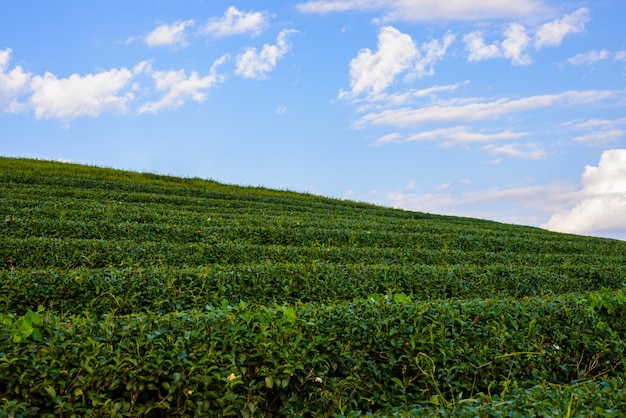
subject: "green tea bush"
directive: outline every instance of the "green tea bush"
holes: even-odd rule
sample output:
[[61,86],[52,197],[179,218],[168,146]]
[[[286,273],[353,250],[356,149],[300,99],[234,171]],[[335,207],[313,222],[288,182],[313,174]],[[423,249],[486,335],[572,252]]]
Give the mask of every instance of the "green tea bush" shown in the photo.
[[4,402],[16,402],[40,413],[109,415],[117,413],[138,416],[153,410],[166,415],[220,414],[230,411],[239,414],[327,415],[339,412],[374,412],[404,405],[452,406],[457,400],[510,395],[514,389],[529,390],[539,381],[554,384],[617,378],[624,375],[626,293],[620,291],[615,298],[606,293],[538,299],[411,302],[407,296],[383,297],[334,305],[259,306],[247,304],[208,306],[204,309],[166,314],[141,314],[97,317],[40,313],[42,339],[15,338],[19,318],[12,314],[1,316],[0,395]]
[[626,242],[553,233],[540,229],[465,218],[417,213],[287,191],[225,185],[208,181],[0,156],[0,416],[147,416],[623,416],[626,412],[624,383]]

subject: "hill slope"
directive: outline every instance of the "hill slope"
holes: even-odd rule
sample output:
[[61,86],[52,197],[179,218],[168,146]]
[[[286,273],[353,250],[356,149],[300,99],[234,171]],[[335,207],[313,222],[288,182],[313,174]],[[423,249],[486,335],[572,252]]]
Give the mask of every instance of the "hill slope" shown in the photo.
[[[232,413],[240,415],[386,413],[393,411],[443,411],[454,415],[490,413],[491,408],[533,408],[546,404],[582,411],[590,405],[606,411],[626,405],[624,391],[614,390],[624,373],[626,242],[553,233],[539,229],[464,218],[430,215],[283,191],[224,185],[214,182],[26,159],[0,158],[0,216],[0,342],[0,395],[6,411],[26,413],[84,413],[138,416]],[[580,385],[594,385],[594,399],[573,403],[589,390]]]

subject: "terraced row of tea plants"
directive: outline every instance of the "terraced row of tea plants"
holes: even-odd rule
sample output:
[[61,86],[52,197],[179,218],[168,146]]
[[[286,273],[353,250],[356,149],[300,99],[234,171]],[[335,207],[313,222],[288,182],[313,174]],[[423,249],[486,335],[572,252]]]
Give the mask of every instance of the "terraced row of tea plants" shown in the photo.
[[220,184],[216,182],[25,159],[0,158],[0,416],[426,416],[623,416],[626,410],[625,368],[626,330],[626,242],[553,233],[534,228],[464,218],[429,215],[291,192]]

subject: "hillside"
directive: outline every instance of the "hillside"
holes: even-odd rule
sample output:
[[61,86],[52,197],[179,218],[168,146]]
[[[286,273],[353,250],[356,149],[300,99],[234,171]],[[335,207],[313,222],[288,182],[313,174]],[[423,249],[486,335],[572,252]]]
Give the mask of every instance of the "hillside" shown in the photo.
[[623,387],[626,339],[626,242],[554,233],[539,229],[480,220],[418,213],[285,191],[227,185],[208,180],[181,178],[61,163],[0,157],[0,416],[58,415],[141,416],[289,415],[430,414],[470,416],[506,413],[582,416],[592,410],[614,416],[626,407],[626,391]]

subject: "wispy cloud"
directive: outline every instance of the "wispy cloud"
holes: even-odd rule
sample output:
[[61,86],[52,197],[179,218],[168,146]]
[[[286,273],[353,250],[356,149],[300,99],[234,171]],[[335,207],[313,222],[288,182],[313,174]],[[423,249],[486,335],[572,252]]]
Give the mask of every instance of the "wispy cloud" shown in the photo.
[[[459,191],[451,187],[443,188],[436,188],[434,192],[426,193],[417,193],[413,191],[392,192],[387,195],[387,200],[392,206],[404,209],[422,212],[481,218],[514,223],[537,225],[543,222],[554,213],[576,201],[575,187],[564,184],[554,184],[545,186],[533,185],[513,185],[480,190]],[[465,186],[469,183],[463,180]]]
[[529,96],[525,98],[488,100],[481,99],[461,100],[460,104],[453,102],[444,102],[422,107],[407,107],[395,109],[387,109],[380,112],[374,112],[364,115],[355,122],[355,128],[363,128],[369,126],[395,126],[400,127],[421,125],[433,122],[451,122],[491,120],[505,115],[529,111],[554,106],[564,107],[571,106],[579,106],[605,102],[617,98],[625,99],[626,91],[620,90],[586,90],[582,91],[570,91],[556,94]]
[[392,142],[435,141],[446,147],[466,145],[474,143],[487,143],[506,140],[517,139],[528,135],[527,133],[506,131],[496,132],[472,132],[467,126],[458,126],[456,127],[435,129],[407,135],[401,135],[397,133],[384,136],[377,141],[376,144],[382,144]]
[[577,132],[573,139],[576,142],[592,145],[604,145],[610,142],[615,142],[626,135],[626,118],[616,119],[617,120],[599,119],[590,119],[582,122],[578,121],[565,123],[563,126],[567,129],[573,129]]
[[292,46],[289,42],[289,36],[298,31],[285,29],[280,32],[274,45],[269,44],[265,44],[260,51],[252,47],[248,48],[236,57],[236,68],[235,73],[245,78],[258,79],[262,79],[266,78],[268,73],[274,69],[277,64],[278,60],[282,58],[289,50]]
[[500,156],[530,160],[538,160],[546,157],[546,152],[536,144],[532,143],[510,143],[512,144],[498,145],[490,144],[483,147],[483,150],[488,152],[495,156]]
[[[419,89],[409,89],[402,92],[392,93],[388,93],[382,92],[376,95],[371,95],[364,99],[357,99],[353,101],[356,103],[360,103],[365,100],[372,105],[377,105],[386,107],[391,106],[400,106],[408,104],[421,99],[428,98],[435,99],[439,93],[456,91],[459,87],[470,84],[467,80],[466,81],[452,84],[442,85],[435,85],[430,87]],[[341,93],[339,97],[343,97]]]
[[416,0],[412,1],[400,0],[315,0],[298,4],[297,7],[300,12],[322,14],[352,11],[367,12],[378,11],[383,13],[383,21],[409,21],[413,22],[437,20],[474,20],[508,18],[518,18],[538,14],[546,10],[541,1],[535,0],[526,0],[508,1],[504,0],[476,1],[451,1],[429,0]]
[[211,18],[202,29],[202,33],[215,37],[220,37],[249,34],[252,36],[258,36],[265,28],[269,26],[269,13],[265,12],[242,12],[232,5],[226,11],[222,17],[218,18]]

